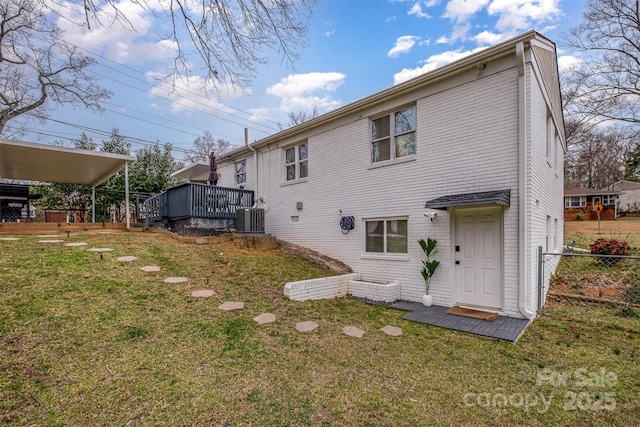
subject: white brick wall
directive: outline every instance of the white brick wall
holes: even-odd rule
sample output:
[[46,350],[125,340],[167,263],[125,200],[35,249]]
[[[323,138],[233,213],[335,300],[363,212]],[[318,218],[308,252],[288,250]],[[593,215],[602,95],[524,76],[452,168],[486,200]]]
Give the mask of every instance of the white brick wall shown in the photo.
[[[488,64],[484,71],[472,69],[411,93],[406,93],[328,124],[259,148],[259,186],[256,196],[264,198],[266,232],[341,260],[359,274],[363,282],[400,283],[400,299],[419,301],[424,293],[424,283],[420,273],[423,255],[416,240],[429,237],[438,239],[438,252],[435,258],[442,262],[432,281],[430,291],[437,305],[453,305],[454,261],[452,211],[438,211],[438,219],[432,223],[426,216],[425,201],[446,195],[481,191],[511,189],[511,205],[503,209],[503,278],[504,282],[503,311],[507,315],[522,316],[519,309],[519,203],[521,195],[526,198],[526,266],[527,305],[533,310],[537,293],[535,247],[545,242],[547,215],[559,220],[560,235],[562,228],[562,164],[553,171],[541,154],[546,136],[546,110],[544,97],[539,85],[527,67],[528,131],[526,153],[528,165],[525,195],[519,194],[518,167],[518,75],[514,56]],[[417,154],[412,160],[379,167],[370,165],[370,117],[397,109],[411,103],[417,106]],[[400,257],[378,256],[364,253],[365,219],[403,216],[408,219],[409,253]],[[287,184],[283,178],[283,147],[308,141],[309,159],[309,178]],[[355,229],[345,234],[339,228],[340,215],[355,216]],[[247,158],[248,189],[255,189],[253,154]],[[221,185],[231,186],[225,179],[234,177],[225,167]],[[296,209],[297,202],[302,202],[302,209]]]

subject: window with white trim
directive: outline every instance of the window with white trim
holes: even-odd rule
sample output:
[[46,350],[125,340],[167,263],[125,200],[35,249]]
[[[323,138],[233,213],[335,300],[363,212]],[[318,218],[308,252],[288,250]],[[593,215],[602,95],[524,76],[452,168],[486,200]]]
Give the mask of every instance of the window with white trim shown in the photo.
[[408,221],[406,218],[402,219],[378,219],[366,220],[366,226],[365,253],[394,254],[404,254],[408,253]]
[[412,155],[416,153],[416,106],[413,105],[371,120],[371,158],[373,163],[390,160],[406,156]]
[[615,195],[603,195],[602,198],[602,204],[606,206],[615,205],[616,197]]
[[555,155],[556,135],[556,131],[551,112],[547,109],[547,127],[546,150],[546,154],[548,163],[551,167],[555,169]]
[[284,149],[284,157],[285,177],[286,181],[294,181],[308,176],[308,144],[307,142]]
[[235,165],[235,183],[238,184],[242,184],[246,182],[246,161],[242,160],[244,161],[236,162]]
[[586,207],[586,196],[568,196],[566,197],[565,198],[565,207],[570,208],[582,207]]

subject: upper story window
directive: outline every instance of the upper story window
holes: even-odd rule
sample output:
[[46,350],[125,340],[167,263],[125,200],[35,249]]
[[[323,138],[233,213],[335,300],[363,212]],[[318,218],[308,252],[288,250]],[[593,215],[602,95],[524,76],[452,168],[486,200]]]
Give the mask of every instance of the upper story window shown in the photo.
[[292,181],[307,177],[308,175],[308,145],[306,142],[301,144],[291,147],[285,149],[285,171],[286,181]]
[[365,252],[370,253],[399,254],[406,254],[408,251],[408,219],[380,219],[378,220],[366,220],[366,243]]
[[242,184],[246,182],[246,162],[245,160],[235,163],[235,183],[238,184]]
[[569,208],[582,207],[586,207],[586,197],[584,196],[569,196],[565,197],[565,207]]
[[372,163],[379,162],[415,154],[416,152],[416,106],[410,106],[383,116],[371,120]]

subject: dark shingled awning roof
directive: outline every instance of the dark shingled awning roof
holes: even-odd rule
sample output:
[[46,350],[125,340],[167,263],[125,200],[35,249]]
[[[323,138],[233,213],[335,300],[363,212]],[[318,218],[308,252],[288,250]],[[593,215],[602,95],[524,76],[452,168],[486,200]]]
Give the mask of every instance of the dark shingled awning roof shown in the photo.
[[486,205],[495,205],[510,206],[510,189],[505,190],[499,190],[451,195],[443,196],[426,202],[425,207],[426,208],[445,210],[450,207],[460,207]]

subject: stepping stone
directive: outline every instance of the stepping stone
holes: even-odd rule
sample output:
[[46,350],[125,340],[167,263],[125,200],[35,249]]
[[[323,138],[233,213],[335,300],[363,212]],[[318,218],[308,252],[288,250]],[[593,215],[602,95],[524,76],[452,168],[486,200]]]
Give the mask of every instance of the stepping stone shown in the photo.
[[212,290],[195,290],[197,291],[193,291],[191,295],[192,297],[201,298],[205,298],[210,297],[216,293]]
[[160,267],[156,266],[144,266],[140,268],[142,271],[149,272],[156,272],[160,271]]
[[316,323],[312,321],[302,321],[304,322],[300,322],[296,323],[296,329],[301,332],[309,332],[315,330],[319,325]]
[[59,240],[55,239],[57,240],[40,240],[39,243],[53,244],[54,243],[61,243],[65,241],[63,240]]
[[275,314],[269,313],[263,313],[253,318],[254,322],[255,321],[260,325],[275,322],[276,318]]
[[343,328],[343,333],[349,336],[360,338],[364,335],[365,331],[353,326],[347,326]]
[[87,243],[85,242],[74,242],[70,243],[67,243],[63,246],[70,247],[78,247],[87,245]]
[[137,260],[138,258],[134,256],[123,256],[117,258],[117,261],[124,262],[131,262]]
[[179,283],[183,283],[188,281],[189,280],[185,277],[169,277],[165,279],[164,278],[164,283],[174,284]]
[[106,252],[113,251],[113,249],[111,248],[91,248],[87,250],[93,252]]
[[401,328],[389,325],[387,325],[384,327],[380,329],[386,334],[390,336],[401,336],[402,334],[402,330]]
[[244,308],[244,302],[224,302],[223,304],[219,305],[219,309],[226,311],[239,310]]
[[16,241],[21,239],[14,237],[0,237],[0,241]]

